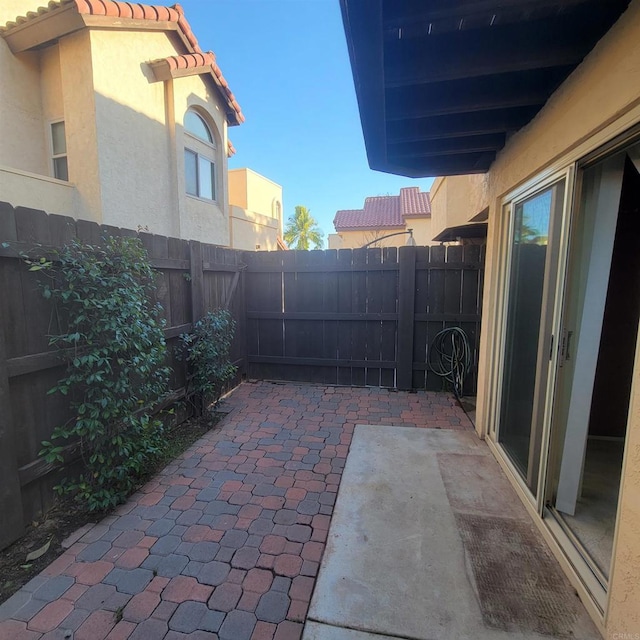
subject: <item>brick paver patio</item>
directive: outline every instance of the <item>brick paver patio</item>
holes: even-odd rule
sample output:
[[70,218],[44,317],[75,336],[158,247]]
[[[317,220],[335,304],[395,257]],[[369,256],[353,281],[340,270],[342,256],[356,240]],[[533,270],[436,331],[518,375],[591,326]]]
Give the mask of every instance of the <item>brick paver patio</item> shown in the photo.
[[93,527],[38,576],[0,607],[0,640],[206,640],[299,640],[322,556],[334,504],[355,424],[379,424],[468,430],[472,426],[451,395],[426,392],[408,393],[369,388],[351,388],[259,382],[242,384],[223,403],[230,412],[218,430],[203,437],[111,515]]

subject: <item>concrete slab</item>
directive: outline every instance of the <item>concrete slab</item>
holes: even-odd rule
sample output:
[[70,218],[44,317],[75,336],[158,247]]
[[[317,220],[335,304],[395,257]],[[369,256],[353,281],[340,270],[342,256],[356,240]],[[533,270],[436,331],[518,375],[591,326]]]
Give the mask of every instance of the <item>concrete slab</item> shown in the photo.
[[[458,640],[462,638],[493,640],[512,638],[531,640],[550,637],[537,633],[538,629],[521,623],[517,617],[501,629],[491,627],[485,604],[476,587],[477,566],[465,546],[455,518],[468,511],[473,516],[484,514],[493,518],[512,512],[517,517],[504,519],[522,525],[520,504],[485,445],[471,432],[360,425],[356,427],[341,484],[318,580],[310,608],[303,640],[368,640],[368,633],[384,637],[423,640]],[[600,637],[580,605],[567,619],[576,624],[568,631],[583,639]],[[462,485],[454,483],[457,468]],[[571,594],[568,582],[560,584]],[[562,631],[557,637],[570,637]]]
[[369,633],[312,622],[307,622],[305,627],[304,640],[397,640],[397,637]]

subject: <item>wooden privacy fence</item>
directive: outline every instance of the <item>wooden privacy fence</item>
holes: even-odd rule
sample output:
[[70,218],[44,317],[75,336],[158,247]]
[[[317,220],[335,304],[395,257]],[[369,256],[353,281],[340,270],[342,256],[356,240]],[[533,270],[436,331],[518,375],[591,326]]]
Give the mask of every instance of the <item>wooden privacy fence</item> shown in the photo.
[[438,332],[447,327],[460,326],[468,336],[472,355],[472,368],[465,385],[465,393],[475,393],[480,326],[484,255],[484,245],[413,247],[299,252],[255,253],[246,255],[247,372],[250,377],[350,385],[368,385],[404,389],[443,389],[443,380],[432,372],[427,365],[430,345]]
[[[97,245],[105,234],[138,236],[146,247],[157,274],[157,300],[161,302],[170,357],[172,393],[166,404],[184,397],[185,372],[183,363],[176,361],[173,348],[180,334],[191,330],[193,323],[210,310],[228,307],[237,323],[231,358],[239,368],[238,379],[244,369],[245,321],[242,270],[242,252],[204,244],[110,227],[27,209],[0,203],[0,426],[0,493],[3,521],[0,527],[0,549],[20,536],[25,525],[53,504],[53,486],[59,482],[61,474],[38,457],[42,441],[49,439],[54,428],[71,418],[68,400],[58,394],[47,395],[47,391],[61,378],[65,365],[56,349],[49,347],[48,337],[52,331],[53,304],[43,298],[36,273],[29,272],[20,255],[42,256],[68,243],[74,238]],[[69,463],[73,460],[75,450],[71,446],[67,452]]]
[[[328,251],[242,252],[205,244],[109,227],[0,203],[0,506],[4,517],[0,530],[0,549],[20,536],[26,524],[53,505],[53,488],[62,474],[39,458],[42,440],[49,440],[54,428],[72,418],[66,397],[46,394],[62,376],[64,364],[57,349],[49,347],[49,336],[55,328],[52,303],[42,296],[37,273],[30,272],[20,255],[45,256],[75,239],[98,244],[104,235],[138,235],[146,248],[157,273],[157,299],[162,307],[171,368],[171,393],[166,405],[184,397],[185,364],[177,362],[172,350],[180,334],[191,330],[194,323],[210,310],[228,307],[237,323],[231,358],[239,368],[236,383],[245,372],[252,378],[439,390],[444,384],[427,366],[428,351],[435,335],[445,327],[460,326],[470,339],[473,366],[464,391],[475,392],[484,256],[484,247],[414,247]],[[78,452],[72,446],[67,449],[66,462],[72,463]]]

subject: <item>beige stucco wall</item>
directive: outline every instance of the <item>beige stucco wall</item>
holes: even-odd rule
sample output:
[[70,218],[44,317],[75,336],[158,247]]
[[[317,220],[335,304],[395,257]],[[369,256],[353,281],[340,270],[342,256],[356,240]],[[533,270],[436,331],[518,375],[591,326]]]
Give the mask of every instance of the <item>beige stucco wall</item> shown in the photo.
[[236,249],[249,250],[273,251],[278,250],[277,239],[280,234],[279,222],[274,218],[259,214],[230,204],[231,226],[231,246]]
[[468,176],[455,176],[444,178],[440,177],[435,180],[430,190],[432,217],[432,225],[431,230],[433,238],[449,227],[467,224],[475,216],[485,209],[488,205],[488,183],[486,174],[477,174]]
[[[417,246],[427,246],[440,243],[433,243],[432,222],[430,218],[406,218],[406,228],[400,229],[360,230],[342,230],[328,236],[328,249],[337,249],[358,248],[386,235],[413,229],[413,237]],[[409,237],[408,234],[395,236],[381,240],[374,245],[378,247],[398,247],[405,246]]]
[[[507,193],[548,170],[570,166],[577,159],[634,124],[640,123],[640,0],[633,0],[628,10],[579,67],[552,97],[544,108],[528,126],[512,137],[486,176],[486,185],[490,210],[484,298],[483,328],[481,340],[478,398],[478,429],[482,434],[487,432],[492,398],[491,377],[499,344],[495,336],[496,316],[503,294],[498,287],[501,201]],[[636,364],[634,379],[619,524],[615,541],[615,558],[610,579],[610,604],[605,620],[607,638],[621,640],[620,633],[640,634],[640,365]]]
[[623,475],[618,512],[619,524],[617,532],[616,550],[612,570],[611,595],[609,605],[607,629],[608,640],[623,640],[622,634],[638,634],[640,629],[640,374],[640,348],[636,348],[635,374],[632,391],[630,409],[630,421],[627,437]]
[[247,176],[249,171],[245,168],[233,169],[228,171],[229,189],[229,202],[231,206],[236,206],[244,209],[248,209]]
[[172,224],[169,160],[166,131],[163,83],[150,82],[145,75],[145,61],[169,55],[174,49],[163,32],[134,32],[111,30],[90,30],[90,34],[98,160],[100,174],[102,219],[104,223],[121,227],[148,227],[151,232],[166,235],[177,235]]
[[26,172],[9,167],[0,167],[0,200],[10,203],[14,206],[22,206],[61,215],[70,215],[78,210],[78,192],[72,184],[37,174]]
[[[231,247],[247,250],[277,250],[277,236],[282,237],[282,187],[269,179],[247,168],[232,169],[228,171],[231,235]],[[278,208],[275,203],[280,203],[278,218]]]
[[[226,123],[217,95],[213,95],[201,77],[195,76],[155,83],[146,61],[162,58],[176,53],[165,33],[146,31],[135,33],[113,30],[93,30],[91,36],[100,173],[102,186],[102,216],[105,223],[120,226],[139,225],[154,233],[177,236],[222,245],[229,244],[226,178]],[[186,196],[184,181],[184,137],[182,124],[185,113],[190,106],[199,106],[216,138],[217,202]]]
[[[156,83],[147,62],[177,53],[167,32],[147,30],[133,31],[83,29],[36,53],[12,55],[5,41],[0,38],[0,75],[11,91],[0,91],[0,165],[15,170],[0,177],[14,205],[37,206],[49,211],[73,203],[73,210],[58,212],[115,226],[148,229],[155,233],[223,245],[229,245],[226,119],[219,94],[199,75]],[[184,152],[183,117],[190,105],[200,107],[216,137],[216,202],[187,196],[184,181]],[[32,180],[32,194],[24,186],[31,174],[52,175],[50,123],[63,118],[65,122],[70,183],[78,190],[71,199],[66,188],[52,188],[56,181]],[[3,2],[0,18],[12,19],[34,8],[27,0]]]
[[[0,93],[0,164],[22,170],[39,174],[46,174],[48,170],[46,160],[44,127],[40,94],[40,65],[38,53],[27,53],[14,56],[5,41],[0,37],[0,77],[3,81]],[[8,6],[0,2],[0,23],[4,23],[10,19],[15,18],[20,12],[14,5],[19,4],[10,2]]]
[[96,102],[92,79],[93,75],[90,34],[86,29],[61,39],[59,45],[60,73],[60,84],[63,89],[62,98],[64,113],[69,175],[69,181],[77,186],[80,211],[76,212],[77,217],[102,222],[101,177],[97,139],[96,110]]

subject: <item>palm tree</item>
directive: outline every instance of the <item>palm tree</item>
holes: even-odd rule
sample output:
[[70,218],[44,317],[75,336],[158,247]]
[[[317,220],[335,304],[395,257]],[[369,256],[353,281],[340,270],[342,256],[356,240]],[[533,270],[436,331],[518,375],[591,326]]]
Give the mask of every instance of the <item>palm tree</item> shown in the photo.
[[294,249],[308,250],[311,243],[317,249],[322,249],[324,241],[323,237],[323,233],[319,228],[316,221],[310,214],[309,210],[304,206],[299,205],[295,207],[295,214],[288,218],[286,227],[284,233],[284,239],[289,246]]

